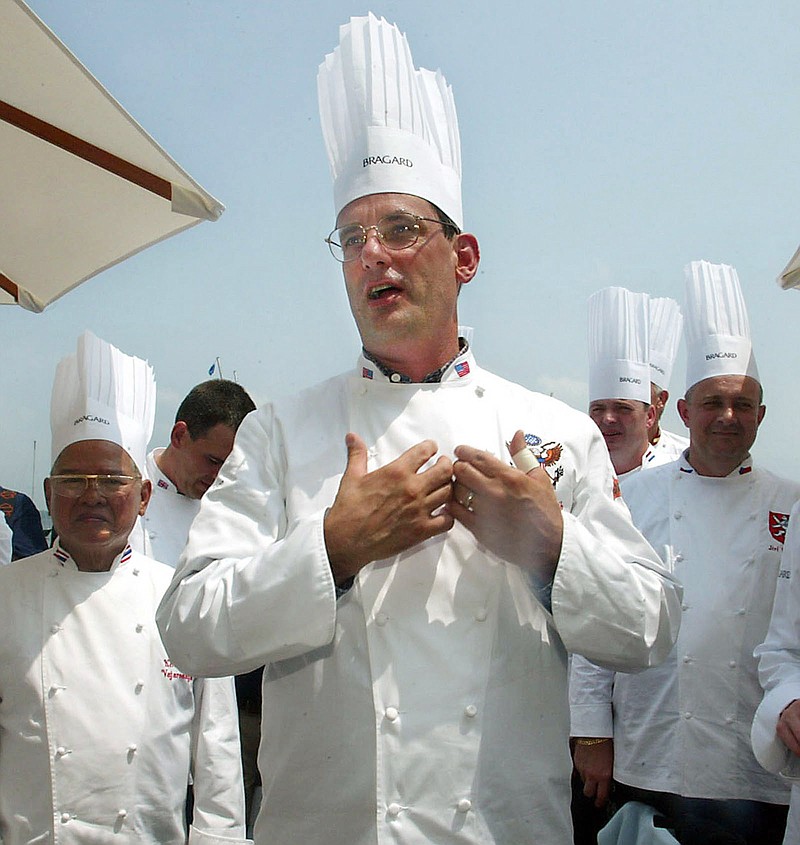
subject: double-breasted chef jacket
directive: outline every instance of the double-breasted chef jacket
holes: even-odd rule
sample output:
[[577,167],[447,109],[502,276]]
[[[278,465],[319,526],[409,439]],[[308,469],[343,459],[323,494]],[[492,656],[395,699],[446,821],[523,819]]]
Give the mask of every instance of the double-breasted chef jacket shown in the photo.
[[194,679],[173,667],[160,640],[153,615],[174,570],[126,548],[107,572],[79,571],[70,556],[58,546],[0,570],[0,839],[6,845],[53,842],[63,845],[106,845],[112,843],[146,843],[176,845],[187,842],[184,817],[190,762],[194,778],[194,815],[188,842],[198,845],[245,842],[243,791],[233,681]]
[[[480,370],[468,351],[447,368],[440,384],[394,384],[363,356],[355,373],[336,377],[293,398],[268,405],[244,419],[230,457],[202,502],[183,559],[158,614],[163,637],[175,663],[189,671],[216,674],[246,671],[265,663],[260,764],[264,796],[254,838],[265,845],[475,843],[562,845],[570,840],[566,652],[577,650],[622,669],[648,665],[669,653],[679,619],[679,590],[630,521],[626,506],[614,497],[613,471],[600,433],[586,415]],[[552,587],[552,614],[543,607],[525,571],[490,554],[461,524],[390,559],[377,561],[360,570],[351,589],[338,598],[325,547],[322,518],[334,499],[346,461],[345,433],[357,432],[368,445],[368,470],[380,468],[423,439],[436,440],[440,454],[452,456],[456,444],[471,444],[508,461],[506,442],[521,427],[553,483],[564,514],[563,548]]]
[[779,527],[785,531],[785,548],[778,575],[771,621],[764,643],[757,647],[755,655],[758,660],[759,678],[765,694],[756,712],[753,722],[751,736],[755,756],[766,770],[780,775],[792,784],[789,816],[784,845],[793,845],[800,841],[800,758],[794,755],[777,735],[776,730],[779,714],[793,701],[800,698],[800,501],[793,507],[789,520]]
[[683,617],[676,646],[665,663],[637,674],[615,674],[589,665],[579,657],[573,659],[570,692],[573,736],[614,736],[614,778],[620,782],[640,788],[697,798],[788,803],[788,788],[756,763],[750,745],[750,725],[761,695],[753,649],[765,638],[784,547],[785,523],[793,503],[800,497],[800,485],[753,466],[750,457],[723,479],[698,475],[683,456],[679,461],[639,473],[626,484],[624,495],[636,524],[684,586]]

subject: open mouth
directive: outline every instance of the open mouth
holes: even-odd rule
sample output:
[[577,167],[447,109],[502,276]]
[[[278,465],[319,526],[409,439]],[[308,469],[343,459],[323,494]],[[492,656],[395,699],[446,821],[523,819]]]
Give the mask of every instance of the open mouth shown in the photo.
[[386,297],[393,292],[398,292],[399,288],[391,284],[387,283],[385,284],[381,284],[374,287],[368,292],[368,299],[372,301],[378,300]]

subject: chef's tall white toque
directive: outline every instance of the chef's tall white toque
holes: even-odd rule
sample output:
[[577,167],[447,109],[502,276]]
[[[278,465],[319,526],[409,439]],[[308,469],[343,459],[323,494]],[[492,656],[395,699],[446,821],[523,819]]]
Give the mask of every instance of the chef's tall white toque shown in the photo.
[[87,331],[78,339],[76,355],[67,356],[58,364],[52,389],[51,408],[52,460],[53,464],[64,449],[73,443],[88,440],[107,440],[118,444],[131,456],[140,472],[144,472],[147,445],[154,427],[156,391],[153,369],[146,361],[126,354]]
[[441,73],[415,68],[407,40],[396,26],[369,13],[366,17],[355,17],[340,28],[340,43],[319,67],[318,94],[321,124],[333,178],[336,215],[350,202],[363,196],[379,193],[406,193],[424,198],[438,207],[462,229],[460,136],[452,90]]
[[643,293],[635,293],[620,287],[608,287],[597,292],[588,299],[589,368],[589,401],[608,399],[638,400],[650,404],[649,330],[649,309],[648,296]]
[[752,348],[749,319],[737,272],[732,266],[701,261],[692,261],[686,268],[686,297],[683,311],[687,350],[686,389],[709,377],[724,375],[746,375],[760,381]]
[[649,297],[649,360],[651,372],[651,381],[667,391],[671,378],[674,364],[680,342],[683,325],[683,318],[678,303],[671,298],[659,297]]

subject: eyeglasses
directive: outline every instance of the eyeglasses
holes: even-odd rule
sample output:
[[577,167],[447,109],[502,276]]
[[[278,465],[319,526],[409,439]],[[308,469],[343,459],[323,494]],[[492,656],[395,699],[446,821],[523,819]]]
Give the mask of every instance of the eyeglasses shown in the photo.
[[95,484],[98,491],[103,497],[111,498],[127,494],[136,482],[141,478],[125,475],[70,474],[69,474],[70,475],[54,475],[49,477],[51,488],[56,495],[66,498],[76,499],[82,496],[88,488],[92,480]]
[[382,217],[377,224],[366,227],[359,224],[351,224],[334,229],[325,240],[334,258],[340,262],[345,263],[358,259],[367,240],[368,232],[374,230],[382,245],[391,250],[407,249],[415,244],[422,233],[420,225],[422,221],[443,224],[440,220],[420,216],[406,212],[397,212]]

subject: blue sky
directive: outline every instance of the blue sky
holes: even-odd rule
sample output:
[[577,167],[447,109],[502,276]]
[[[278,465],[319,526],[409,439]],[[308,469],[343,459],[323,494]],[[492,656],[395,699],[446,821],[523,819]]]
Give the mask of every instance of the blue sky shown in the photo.
[[[234,373],[259,404],[351,367],[359,349],[338,269],[322,240],[332,226],[332,199],[316,104],[316,67],[338,41],[338,25],[370,9],[406,31],[417,66],[441,68],[454,90],[461,126],[465,223],[482,244],[481,270],[461,296],[461,322],[475,327],[475,354],[488,369],[583,409],[587,402],[586,298],[610,283],[682,300],[684,265],[697,258],[736,266],[748,304],[768,412],[753,453],[763,466],[800,479],[800,455],[792,440],[799,401],[794,373],[800,294],[780,291],[774,280],[800,241],[796,196],[800,173],[797,145],[800,129],[795,43],[800,26],[800,5],[793,2],[494,2],[374,2],[370,7],[330,0],[30,0],[32,8],[169,154],[228,208],[219,222],[202,224],[97,276],[37,316],[9,306],[0,310],[3,344],[0,390],[5,410],[0,448],[0,483],[37,495],[50,464],[49,397],[55,366],[87,328],[129,353],[148,359],[154,367],[160,396],[153,445],[165,443],[177,404],[219,355],[226,378]],[[684,388],[682,351],[671,384],[674,397]],[[670,403],[668,428],[683,430]]]

